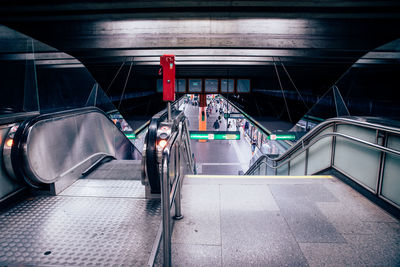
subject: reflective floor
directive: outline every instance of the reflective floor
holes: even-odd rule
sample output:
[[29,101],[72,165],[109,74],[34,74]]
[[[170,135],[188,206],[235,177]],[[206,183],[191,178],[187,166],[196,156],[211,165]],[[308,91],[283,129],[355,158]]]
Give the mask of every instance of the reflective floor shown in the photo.
[[400,266],[400,222],[348,186],[335,178],[286,178],[282,177],[256,178],[192,176],[185,180],[183,188],[182,210],[184,219],[175,223],[172,242],[173,266]]

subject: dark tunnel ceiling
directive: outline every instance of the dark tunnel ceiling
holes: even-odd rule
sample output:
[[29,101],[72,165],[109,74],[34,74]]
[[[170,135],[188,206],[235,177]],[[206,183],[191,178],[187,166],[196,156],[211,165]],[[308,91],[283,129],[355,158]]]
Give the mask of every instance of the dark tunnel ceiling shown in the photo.
[[[123,62],[133,60],[135,73],[145,76],[157,76],[159,56],[164,53],[176,54],[177,63],[177,75],[183,77],[198,76],[263,77],[272,75],[274,61],[282,61],[291,72],[294,80],[313,81],[313,87],[325,90],[331,85],[356,61],[371,50],[400,37],[400,1],[213,1],[113,1],[77,1],[35,1],[35,4],[3,4],[0,10],[0,22],[8,26],[71,55],[81,61],[90,71],[103,88],[107,87],[116,72]],[[67,59],[65,65],[72,67],[78,63]]]

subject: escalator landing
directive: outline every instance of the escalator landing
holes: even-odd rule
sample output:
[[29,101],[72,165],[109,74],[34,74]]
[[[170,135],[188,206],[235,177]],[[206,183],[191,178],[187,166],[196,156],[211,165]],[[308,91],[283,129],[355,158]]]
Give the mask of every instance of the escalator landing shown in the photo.
[[145,198],[145,189],[141,182],[137,180],[115,180],[93,179],[79,179],[71,186],[65,190],[59,195],[64,196],[73,196],[77,197],[81,196],[92,197],[113,197],[122,198],[120,197],[129,198]]
[[[156,236],[161,217],[159,200],[147,200],[141,197],[142,193],[137,181],[117,180],[110,181],[104,180],[80,180],[59,196],[38,196],[27,198],[14,206],[0,213],[0,266],[17,265],[40,266],[109,266],[113,265],[142,266],[146,265],[149,259]],[[120,191],[119,196],[116,191]]]

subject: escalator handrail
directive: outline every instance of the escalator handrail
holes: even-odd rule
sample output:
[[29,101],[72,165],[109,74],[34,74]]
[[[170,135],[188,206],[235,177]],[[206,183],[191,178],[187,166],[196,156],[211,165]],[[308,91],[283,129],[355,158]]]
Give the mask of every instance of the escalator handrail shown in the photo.
[[311,142],[306,145],[303,149],[298,151],[293,157],[287,158],[276,166],[271,166],[267,161],[263,161],[259,162],[258,167],[262,164],[266,164],[269,168],[276,169],[280,168],[284,165],[289,161],[294,159],[299,155],[316,143],[322,139],[323,139],[334,136],[341,137],[347,139],[351,141],[360,143],[380,151],[393,154],[399,156],[400,156],[400,151],[379,145],[357,138],[347,135],[341,133],[333,132],[332,133],[328,133],[318,136],[317,137],[312,139]]
[[[145,130],[147,129],[151,122],[151,119],[147,121],[134,131],[135,136],[137,136]],[[164,109],[160,111],[160,112],[153,116],[153,117],[157,115],[158,114],[160,114],[159,118],[162,118],[167,115],[167,111],[168,110]],[[175,105],[175,104],[179,103],[180,100],[183,99],[184,96],[182,96],[171,104],[173,108]],[[114,110],[111,112],[118,112],[118,110]],[[139,153],[142,154],[142,152]]]
[[[76,108],[49,113],[43,114],[26,119],[18,128],[14,138],[14,144],[11,151],[11,159],[13,167],[14,172],[20,176],[24,178],[25,182],[26,182],[32,186],[37,188],[41,186],[27,177],[24,172],[26,171],[34,175],[36,174],[30,170],[25,170],[22,164],[23,160],[23,153],[24,145],[27,140],[31,128],[36,124],[41,121],[52,119],[63,118],[67,118],[71,116],[75,116],[83,114],[95,112],[101,114],[105,117],[114,125],[114,123],[106,113],[102,110],[96,107],[84,107],[80,108]],[[121,135],[125,138],[131,143],[122,131],[118,129]],[[137,151],[137,148],[132,144],[132,145]]]
[[[146,161],[144,164],[145,168],[144,172],[148,178],[148,182],[150,183],[150,187],[153,193],[158,193],[160,186],[160,179],[158,169],[153,166],[157,166],[157,159],[156,144],[157,130],[160,122],[166,119],[167,115],[167,109],[165,108],[153,116],[149,122],[147,127],[148,129],[147,136],[145,140],[145,146],[146,150],[144,154],[145,160]],[[186,96],[182,96],[171,104],[171,109],[176,111],[176,104]]]
[[[332,118],[320,123],[293,145],[293,147],[281,155],[277,158],[271,158],[266,155],[262,155],[249,169],[244,175],[250,175],[263,163],[267,164],[268,167],[275,169],[279,168],[305,151],[311,146],[320,140],[327,137],[338,136],[357,142],[364,144],[384,152],[400,155],[400,151],[391,149],[347,135],[335,132],[324,134],[315,139],[313,138],[327,128],[333,125],[342,124],[359,126],[393,133],[400,135],[400,128],[368,122],[359,117],[338,117],[336,118]],[[275,162],[272,167],[268,162],[269,161]]]
[[39,115],[40,113],[37,111],[33,111],[31,112],[21,112],[8,114],[4,114],[0,115],[0,125],[10,124],[11,123],[20,122],[25,120]]
[[[137,136],[139,134],[149,125],[150,121],[149,119],[148,121],[147,121],[142,125],[134,131],[134,134]],[[113,110],[109,111],[106,113],[110,115],[114,113],[118,113],[120,112],[116,109]]]
[[[232,106],[245,116],[246,119],[260,131],[265,135],[269,136],[270,135],[273,133],[267,129],[257,121],[237,106],[234,104],[229,100],[221,95],[219,95],[223,98]],[[276,140],[276,142],[280,143],[283,147],[282,142],[286,144],[290,147],[294,144],[293,143],[287,140]]]
[[[104,115],[108,120],[114,124],[114,123],[108,115],[108,114],[99,108],[92,106],[88,107],[85,107],[66,110],[56,112],[52,113],[43,114],[35,117],[30,120],[28,124],[30,125],[26,128],[28,128],[32,126],[36,123],[43,120],[56,118],[61,117],[66,117],[69,115],[74,115],[74,116],[91,112],[96,112]],[[124,137],[128,140],[129,140],[125,135],[122,130],[117,127],[117,128]],[[137,152],[141,155],[141,151],[138,150],[134,144],[132,144],[132,145]]]
[[37,116],[29,118],[27,121],[29,121],[29,126],[31,126],[38,122],[43,120],[56,118],[60,117],[64,117],[70,115],[76,115],[83,114],[89,112],[98,112],[104,114],[107,118],[108,116],[103,111],[98,108],[94,107],[84,107],[82,108],[70,109],[66,110],[49,113],[41,114]]
[[98,108],[90,107],[86,107],[79,109],[73,109],[65,111],[61,111],[39,115],[33,116],[26,119],[21,123],[16,132],[14,138],[14,144],[11,150],[11,159],[12,165],[14,172],[17,176],[22,177],[31,187],[39,188],[41,185],[35,182],[28,178],[25,174],[23,170],[23,154],[22,150],[29,134],[29,130],[33,125],[42,120],[55,118],[60,117],[63,115],[78,114],[91,111],[98,111]]
[[254,119],[240,108],[238,107],[226,98],[224,96],[220,95],[223,98],[227,101],[228,101],[231,106],[232,106],[241,113],[242,113],[245,118],[249,121],[256,127],[264,134],[268,136],[272,134],[272,132],[267,129]]
[[149,126],[150,122],[150,120],[147,121],[142,125],[134,131],[135,136],[137,136],[142,132]]
[[[167,108],[164,109],[152,116],[154,117],[151,118],[158,118],[162,119],[166,117],[167,115]],[[180,100],[181,101],[184,97],[185,99],[185,96],[181,96],[180,98],[171,103],[171,110],[176,110],[176,104],[178,104]]]
[[[196,163],[192,153],[190,144],[189,139],[189,133],[187,125],[187,118],[185,118],[182,122],[182,126],[180,138],[183,142],[185,146],[190,169],[194,175],[196,172]],[[182,140],[183,136],[185,136],[184,140]]]
[[[248,120],[259,130],[260,130],[263,134],[268,136],[272,134],[272,132],[259,123],[259,122],[246,113],[244,111],[234,104],[229,100],[221,95],[221,97],[227,100],[230,104],[231,105],[245,116],[247,120]],[[284,145],[282,145],[282,143],[286,144],[285,146],[292,147],[295,142],[288,140],[276,140],[280,145],[284,147]]]

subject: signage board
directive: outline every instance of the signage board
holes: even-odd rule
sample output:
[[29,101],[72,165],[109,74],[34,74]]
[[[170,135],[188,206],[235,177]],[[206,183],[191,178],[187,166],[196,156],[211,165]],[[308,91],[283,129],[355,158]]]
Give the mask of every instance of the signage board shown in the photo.
[[190,131],[190,139],[199,140],[240,140],[240,132],[238,131]]

